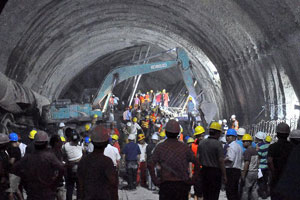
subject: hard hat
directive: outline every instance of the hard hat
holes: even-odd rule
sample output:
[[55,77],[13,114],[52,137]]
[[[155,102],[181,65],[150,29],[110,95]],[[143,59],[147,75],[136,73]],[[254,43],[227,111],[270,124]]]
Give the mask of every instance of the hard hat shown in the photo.
[[18,141],[18,135],[15,133],[13,132],[9,134],[9,137],[10,141]]
[[141,140],[145,139],[145,135],[143,134],[139,134],[138,137],[138,141],[142,141]]
[[144,118],[149,119],[149,115],[145,115],[147,116]]
[[176,120],[174,121],[179,122],[179,119],[177,118],[174,119]]
[[159,136],[163,138],[167,136],[166,135],[165,131],[161,131],[163,132],[160,132]]
[[85,130],[88,131],[90,130],[90,125],[88,124],[85,125]]
[[170,133],[179,134],[181,129],[180,130],[180,126],[179,123],[175,120],[171,119],[173,120],[171,120],[166,124],[165,131]]
[[260,131],[256,133],[255,137],[261,140],[264,140],[266,136],[267,135],[263,132]]
[[227,123],[227,120],[225,119],[224,118],[222,122],[224,123]]
[[37,131],[33,129],[34,130],[31,130],[29,134],[29,138],[33,140],[37,132]]
[[221,126],[222,124],[222,120],[218,120],[218,122]]
[[117,140],[119,139],[118,135],[115,134],[111,136],[112,139]]
[[5,144],[10,142],[8,141],[10,141],[8,136],[6,134],[0,133],[0,144]]
[[49,138],[47,133],[43,131],[38,131],[35,136],[34,139],[34,144],[45,143],[43,142],[48,142]]
[[278,133],[289,134],[290,132],[290,128],[286,123],[282,122],[283,123],[279,123],[276,128],[276,133]]
[[99,115],[95,114],[93,116],[94,119],[98,118],[98,116]]
[[241,136],[245,135],[246,131],[244,128],[239,128],[237,131],[237,135],[240,136]]
[[131,122],[127,122],[126,126],[127,125],[129,127],[131,127],[132,123]]
[[163,88],[162,92],[166,92],[165,88],[164,90]]
[[300,130],[297,129],[292,131],[291,132],[289,136],[290,139],[300,139]]
[[272,137],[270,136],[266,136],[265,141],[269,143],[272,141]]
[[97,143],[107,142],[108,141],[110,137],[110,133],[109,130],[102,125],[97,125],[92,131],[91,137],[91,141]]
[[153,92],[153,90],[150,90],[150,92]]
[[189,144],[194,142],[194,139],[191,137],[189,137],[188,141],[187,139],[187,144]]
[[65,125],[62,121],[59,125],[60,128],[65,127]]
[[193,98],[191,97],[189,97],[189,100],[193,100]]
[[226,135],[227,136],[235,136],[236,138],[237,134],[237,133],[235,129],[228,129]]
[[62,142],[66,142],[66,141],[65,137],[62,136],[60,137]]
[[135,140],[136,138],[135,134],[129,134],[128,139],[129,140]]
[[183,129],[180,125],[180,132],[183,133]]
[[232,119],[236,119],[236,115],[232,115],[231,118]]
[[253,141],[252,136],[250,134],[246,134],[242,137],[242,141]]
[[133,122],[137,122],[137,118],[135,116],[132,120]]
[[209,128],[212,129],[219,131],[221,131],[221,125],[217,122],[212,122]]
[[205,129],[201,126],[197,126],[195,129],[195,131],[194,136],[199,135],[205,132]]
[[129,106],[129,109],[132,109],[132,106]]
[[136,111],[139,113],[142,111],[140,109]]
[[153,134],[151,138],[153,140],[159,140],[158,135],[157,134]]
[[84,139],[85,143],[88,143],[86,144],[90,143],[91,139],[89,137],[85,137]]

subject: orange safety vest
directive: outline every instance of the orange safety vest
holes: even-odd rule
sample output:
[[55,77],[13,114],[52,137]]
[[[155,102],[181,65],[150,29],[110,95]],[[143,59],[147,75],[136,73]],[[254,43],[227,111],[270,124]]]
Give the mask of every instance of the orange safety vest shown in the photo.
[[154,123],[156,121],[156,117],[154,113],[150,116],[150,118]]
[[191,147],[193,154],[194,152],[195,158],[197,155],[198,147],[198,143],[197,145],[194,141],[194,144],[193,142]]
[[236,119],[232,124],[232,127],[230,128],[237,130],[239,129],[239,123]]
[[148,93],[146,96],[145,94],[145,99],[148,103],[150,101]]
[[183,143],[183,135],[184,134],[180,133],[179,141],[182,141]]

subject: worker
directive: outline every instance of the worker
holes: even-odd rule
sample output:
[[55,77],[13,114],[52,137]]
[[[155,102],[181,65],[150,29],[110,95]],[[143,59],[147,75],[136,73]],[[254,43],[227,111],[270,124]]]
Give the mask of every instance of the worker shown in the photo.
[[89,148],[89,145],[91,140],[89,136],[85,136],[87,137],[84,137],[83,144],[83,148],[85,153],[91,153],[91,151],[92,153],[91,148]]
[[131,130],[130,134],[134,134],[137,135],[138,130],[142,130],[142,129],[138,123],[136,122],[138,121],[136,117],[135,116],[132,120],[132,123]]
[[128,106],[127,108],[126,106],[126,109],[123,113],[123,122],[129,122],[131,119],[131,113]]
[[30,142],[27,146],[25,151],[25,155],[28,153],[33,153],[35,149],[34,146],[34,138],[37,132],[37,131],[33,129],[34,130],[31,130],[28,137],[30,140]]
[[59,125],[59,127],[58,132],[57,132],[59,136],[65,136],[64,131],[65,125],[62,121]]
[[268,166],[271,173],[270,191],[271,199],[274,200],[280,199],[278,200],[284,199],[284,198],[281,194],[276,191],[276,187],[278,182],[281,177],[281,175],[285,168],[289,155],[292,150],[293,147],[291,143],[287,141],[287,139],[290,133],[290,128],[287,124],[282,122],[277,125],[276,130],[276,135],[278,139],[278,141],[274,143],[269,146],[268,155]]
[[[168,138],[166,141],[157,145],[154,151],[148,168],[149,168],[150,173],[153,183],[160,188],[159,195],[159,200],[174,199],[187,200],[192,182],[197,177],[195,176],[191,178],[188,172],[190,162],[194,163],[197,167],[194,168],[199,169],[198,163],[195,158],[190,148],[185,144],[177,140],[177,137],[180,132],[180,127],[179,123],[174,120],[170,120],[166,126],[166,134]],[[161,167],[161,176],[159,180],[155,171],[155,167],[158,163]],[[198,170],[197,173],[194,174],[198,174]]]
[[[243,145],[242,136],[243,138],[243,136],[246,132],[247,131],[243,128],[239,128],[237,131],[237,142],[242,148],[244,153],[246,149]],[[252,147],[256,148],[256,144],[253,140],[252,145]]]
[[118,104],[119,98],[117,96],[113,95],[114,101],[114,110],[118,110]]
[[109,99],[109,103],[108,101],[109,105],[109,109],[111,110],[114,110],[114,97],[116,96],[112,95],[111,95]]
[[150,98],[150,93],[148,92],[147,91],[145,97],[146,109],[149,110],[151,101]]
[[80,191],[78,187],[78,181],[77,174],[78,164],[82,157],[84,148],[83,145],[79,145],[80,138],[79,134],[73,128],[72,133],[72,135],[69,142],[68,141],[65,145],[64,144],[62,149],[65,158],[67,174],[66,172],[66,190],[67,188],[66,196],[66,200],[72,200],[73,193],[75,185],[76,183],[77,191],[76,189],[77,193],[76,195],[79,200],[80,196]]
[[10,141],[8,136],[6,134],[0,133],[0,182],[1,180],[0,189],[0,200],[6,200],[6,190],[9,189],[10,185],[9,180],[9,166],[10,168],[9,160],[9,156],[7,152],[7,148],[9,141]]
[[136,135],[134,134],[130,134],[128,137],[129,143],[125,145],[122,151],[122,155],[123,161],[126,161],[126,170],[128,178],[128,185],[123,188],[123,189],[128,190],[132,190],[136,189],[137,170],[139,165],[140,157],[141,152],[139,146],[134,142],[136,139]]
[[138,94],[135,94],[134,103],[134,109],[138,109],[140,106],[140,100]]
[[199,143],[198,150],[200,165],[202,165],[202,171],[201,169],[202,176],[203,194],[204,200],[218,200],[221,187],[222,177],[225,184],[227,183],[227,179],[224,162],[224,155],[222,145],[222,143],[218,140],[222,132],[221,125],[216,122],[212,122],[209,128],[209,137],[203,140]]
[[258,194],[261,198],[266,199],[269,195],[269,173],[267,159],[269,146],[272,139],[271,136],[266,136],[263,142],[262,142],[258,144],[259,166],[259,170],[261,171],[262,177],[258,179]]
[[141,128],[142,128],[146,138],[145,137],[146,142],[149,142],[151,136],[150,135],[150,122],[149,115],[146,115],[144,120],[141,121]]
[[20,177],[26,191],[27,199],[46,200],[54,200],[56,196],[57,189],[59,180],[62,178],[64,171],[63,165],[56,157],[52,152],[47,150],[48,142],[49,138],[47,133],[43,131],[38,131],[35,136],[34,143],[35,150],[34,153],[26,154],[20,161],[15,164],[14,169],[14,174]]
[[21,157],[24,157],[26,151],[27,145],[25,143],[24,144],[20,135],[18,135],[18,146],[21,152]]
[[110,124],[110,135],[114,135],[115,133],[119,138],[120,134],[120,133],[117,127],[117,123],[118,122],[114,121]]
[[163,93],[163,104],[164,108],[167,108],[168,106],[168,102],[170,101],[169,98],[169,93],[166,93],[166,91],[164,88]]
[[228,129],[227,121],[228,120],[224,119],[222,121],[222,131],[225,133]]
[[9,156],[9,161],[11,168],[10,166],[9,172],[9,176],[10,188],[6,191],[9,193],[8,198],[9,196],[9,200],[13,200],[14,198],[14,194],[16,194],[18,198],[18,199],[22,200],[23,199],[23,195],[21,193],[19,189],[20,179],[21,178],[17,176],[12,173],[12,169],[15,163],[19,161],[21,158],[21,152],[18,146],[18,135],[15,133],[13,132],[9,134],[9,136],[10,142],[7,149],[7,152]]
[[111,159],[104,155],[104,151],[107,146],[109,142],[109,130],[102,125],[98,125],[91,131],[91,141],[94,147],[94,151],[82,158],[79,162],[78,166],[78,170],[79,190],[82,195],[81,199],[87,200],[92,199],[98,199],[117,200],[118,198],[117,187],[118,189],[118,181],[115,167]]
[[241,180],[243,187],[242,200],[257,200],[258,198],[257,188],[258,170],[258,154],[255,148],[251,145],[253,141],[252,136],[249,134],[245,134],[242,139],[244,147],[247,149],[244,153],[244,167],[241,176]]
[[120,154],[120,151],[121,153],[120,146],[118,140],[119,140],[119,136],[117,134],[113,134],[111,137],[111,144],[112,146],[117,148]]
[[195,104],[193,102],[193,98],[191,97],[190,96],[187,104],[187,108],[188,120],[189,124],[192,128],[193,124],[194,120],[195,121],[194,119],[193,112],[195,109]]
[[145,141],[145,135],[143,134],[139,134],[138,137],[138,145],[140,149],[141,154],[140,155],[139,167],[140,175],[140,185],[143,187],[147,188],[149,186],[147,186],[146,169],[147,169],[146,160],[147,159],[146,150],[148,144]]
[[265,136],[266,138],[266,133],[262,132],[263,131],[258,131],[255,135],[256,150],[258,151],[260,146],[264,144]]
[[297,146],[299,144],[300,140],[300,130],[297,129],[292,131],[291,132],[289,136],[289,139],[291,143],[293,146]]
[[96,114],[94,114],[91,122],[91,127],[89,128],[93,129],[96,125],[98,119],[98,115]]
[[192,144],[196,141],[191,137],[190,136],[187,140],[188,147],[189,146],[192,150]]
[[85,123],[85,131],[83,135],[83,137],[87,137],[91,134],[89,133],[91,129],[91,124],[87,123],[86,125]]
[[241,175],[242,165],[242,161],[243,151],[240,145],[236,142],[237,134],[236,130],[234,129],[228,129],[227,133],[226,134],[226,138],[228,146],[227,151],[225,157],[225,165],[227,177],[228,178],[227,183],[225,188],[226,190],[226,195],[228,199],[229,200],[239,200],[239,192],[238,190],[239,186],[239,182]]
[[[157,133],[153,134],[151,138],[151,142],[147,145],[146,150],[146,156],[147,166],[148,164],[151,160],[153,151],[155,148],[159,140],[159,137]],[[148,173],[147,172],[148,185],[148,189],[153,191],[157,189],[156,188],[152,181],[150,174],[149,169],[147,169]]]
[[126,139],[124,140],[127,140],[127,137],[131,134],[132,130],[132,123],[131,122],[127,122],[125,128],[124,126],[122,130],[124,134]]
[[[162,130],[159,134],[159,139],[160,137],[159,142],[160,143],[164,142],[167,138],[166,135],[165,130],[164,129],[163,132]],[[157,133],[159,132],[156,132],[153,134]]]
[[160,91],[157,91],[155,95],[156,102],[156,106],[161,106],[162,95]]
[[237,119],[236,120],[236,115],[232,115],[230,121],[231,119],[231,128],[237,130],[239,129],[239,123]]
[[119,151],[116,147],[112,146],[110,141],[112,140],[110,137],[109,142],[104,151],[104,155],[112,159],[115,169],[118,170],[119,166],[119,164],[121,157]]

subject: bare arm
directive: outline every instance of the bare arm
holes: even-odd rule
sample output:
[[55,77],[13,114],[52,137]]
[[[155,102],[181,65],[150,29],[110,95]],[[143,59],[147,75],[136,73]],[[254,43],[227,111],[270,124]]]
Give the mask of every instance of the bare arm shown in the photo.
[[249,168],[250,162],[251,161],[245,161],[244,164],[244,170],[242,172],[241,176],[242,180],[245,180],[245,178],[247,174]]

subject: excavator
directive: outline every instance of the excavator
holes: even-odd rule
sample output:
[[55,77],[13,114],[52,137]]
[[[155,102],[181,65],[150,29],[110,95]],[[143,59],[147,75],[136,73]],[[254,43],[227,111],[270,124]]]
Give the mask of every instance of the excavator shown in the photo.
[[174,48],[177,54],[177,58],[173,60],[162,61],[144,64],[140,64],[125,66],[121,66],[114,69],[107,74],[91,104],[71,104],[70,100],[63,100],[54,102],[46,109],[48,110],[43,112],[46,119],[48,123],[67,122],[72,121],[76,121],[80,122],[89,121],[94,117],[92,116],[97,116],[99,120],[103,119],[104,114],[108,105],[109,99],[112,93],[113,88],[119,83],[129,78],[136,76],[163,70],[175,67],[179,67],[186,87],[190,95],[193,99],[196,105],[196,108],[200,108],[199,103],[197,100],[197,95],[195,90],[193,76],[191,68],[191,63],[187,54],[185,50],[181,48]]

